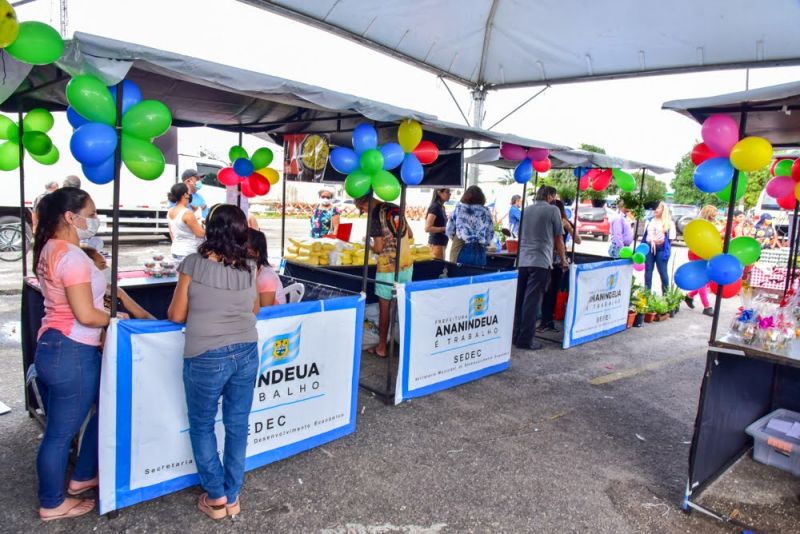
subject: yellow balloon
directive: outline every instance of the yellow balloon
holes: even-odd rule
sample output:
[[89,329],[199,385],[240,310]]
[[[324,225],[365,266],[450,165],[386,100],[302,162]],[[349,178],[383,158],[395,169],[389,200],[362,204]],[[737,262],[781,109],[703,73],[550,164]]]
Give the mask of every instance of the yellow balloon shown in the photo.
[[695,219],[687,224],[684,230],[684,240],[689,249],[698,256],[707,260],[721,253],[723,249],[723,242],[720,233],[712,223],[703,219]]
[[264,168],[256,171],[259,174],[266,178],[271,185],[275,185],[279,181],[280,177],[277,171],[271,168]]
[[796,187],[795,191],[796,197],[799,201],[800,199],[800,182]]
[[5,48],[14,42],[17,38],[19,31],[19,26],[14,9],[7,0],[0,0],[0,48]]
[[406,119],[401,122],[398,131],[398,141],[405,153],[411,153],[415,149],[422,139],[423,132],[420,123],[412,119]]
[[730,160],[733,166],[739,170],[748,172],[760,170],[769,164],[773,155],[773,148],[769,141],[761,137],[750,136],[743,139],[736,143],[730,153]]

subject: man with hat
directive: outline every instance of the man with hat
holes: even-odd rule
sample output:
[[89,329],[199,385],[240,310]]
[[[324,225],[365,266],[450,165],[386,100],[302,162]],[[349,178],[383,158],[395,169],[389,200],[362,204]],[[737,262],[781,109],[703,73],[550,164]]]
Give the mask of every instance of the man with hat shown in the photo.
[[201,180],[203,176],[198,173],[196,169],[187,169],[183,171],[181,178],[183,182],[188,188],[192,199],[190,205],[194,211],[199,209],[203,220],[208,216],[208,207],[204,198],[199,192],[199,190],[202,186],[202,182]]

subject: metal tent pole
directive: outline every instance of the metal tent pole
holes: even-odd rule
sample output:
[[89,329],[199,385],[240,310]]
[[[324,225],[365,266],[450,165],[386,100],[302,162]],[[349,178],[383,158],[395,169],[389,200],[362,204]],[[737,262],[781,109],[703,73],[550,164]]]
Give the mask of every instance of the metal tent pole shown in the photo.
[[[21,103],[18,111],[19,139],[19,176],[20,198],[20,232],[22,259],[22,275],[23,283],[28,274],[27,255],[27,239],[26,224],[27,216],[25,207],[24,196],[25,173],[24,164],[24,148],[22,140],[24,131],[22,107]],[[35,275],[35,265],[33,269]]]
[[[389,325],[388,342],[386,360],[386,386],[385,390],[386,396],[384,400],[387,405],[392,403],[391,395],[392,389],[392,364],[395,354],[394,320],[397,314],[397,294],[396,287],[399,277],[402,242],[404,237],[406,224],[405,219],[406,197],[406,185],[401,182],[401,197],[399,209],[400,215],[397,231],[394,273],[394,284],[392,287],[392,298],[390,302],[389,313]],[[403,234],[399,231],[403,229]]]
[[[476,128],[482,128],[483,120],[487,92],[486,88],[482,86],[478,86],[472,90],[473,104],[473,117],[472,126]],[[467,182],[465,186],[477,185],[479,177],[479,169],[477,165],[469,165]],[[478,146],[479,141],[472,141],[471,146]]]
[[[728,210],[724,237],[723,240],[723,254],[728,252],[733,222],[733,213],[736,201],[736,193],[741,172],[737,169],[734,173],[731,183],[731,189],[732,193],[728,203]],[[716,296],[709,343],[712,344],[716,341],[716,337],[719,321],[722,299],[722,288],[720,288]],[[744,137],[746,129],[747,117],[747,111],[742,111],[740,115],[739,134],[740,139]]]
[[798,215],[798,205],[796,202],[791,223],[789,226],[789,250],[784,291],[784,296],[787,293],[792,281],[795,268],[797,263],[793,260],[797,253],[797,237],[798,227],[797,223]]
[[364,257],[362,277],[362,287],[361,291],[366,295],[367,289],[369,260],[370,250],[370,229],[372,221],[373,201],[372,191],[370,188],[370,196],[368,202],[368,209],[366,225],[366,231],[364,249]]
[[[528,182],[523,183],[522,206],[520,217],[519,226],[517,234],[517,252],[516,256],[514,260],[514,265],[515,269],[518,268],[521,249],[522,237],[522,233],[524,218],[524,213],[526,202],[527,190]],[[538,182],[538,173],[536,173],[536,179]]]
[[[237,183],[237,207],[241,209],[241,183]],[[243,139],[243,135],[241,129],[238,133],[238,146],[242,146]],[[233,163],[232,161],[231,164]]]
[[123,84],[121,80],[116,87],[116,121],[115,125],[117,136],[117,145],[114,154],[114,179],[113,183],[112,232],[111,297],[111,308],[110,313],[111,317],[116,317],[118,300],[117,296],[118,288],[118,282],[117,278],[119,269],[118,261],[119,255],[119,216],[120,194],[121,157],[122,135],[122,130],[121,125],[123,101]]
[[[576,235],[578,231],[578,209],[580,202],[580,182],[581,178],[580,177],[576,179],[576,195],[574,204],[573,221],[573,228]],[[575,253],[576,241],[573,237],[571,251],[571,259],[573,264],[575,264]]]
[[[640,209],[643,210],[644,185],[645,183],[645,168],[642,168],[641,171],[640,183],[639,204]],[[632,248],[635,249],[637,244],[638,236],[638,232],[640,221],[638,215],[635,222],[633,240],[632,244]]]

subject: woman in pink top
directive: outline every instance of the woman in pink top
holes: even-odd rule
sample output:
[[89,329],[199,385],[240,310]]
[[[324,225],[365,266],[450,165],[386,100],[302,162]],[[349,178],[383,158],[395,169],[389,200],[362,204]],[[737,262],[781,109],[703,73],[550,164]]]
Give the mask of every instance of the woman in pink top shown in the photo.
[[661,201],[655,210],[654,215],[648,222],[644,230],[643,241],[649,245],[650,249],[646,257],[645,268],[645,288],[651,290],[654,267],[657,268],[661,280],[662,294],[666,294],[669,285],[668,262],[671,250],[671,242],[675,240],[675,228],[668,207]]
[[99,347],[102,328],[109,324],[109,314],[104,311],[103,298],[106,287],[106,279],[79,246],[80,240],[93,237],[99,225],[94,204],[88,193],[77,188],[65,187],[45,196],[37,206],[37,226],[33,250],[35,269],[44,299],[45,314],[38,335],[35,364],[39,380],[47,390],[46,412],[48,420],[37,458],[39,509],[40,518],[45,521],[79,516],[90,512],[95,506],[95,500],[74,497],[97,486],[97,415],[92,416],[84,433],[80,452],[69,483],[65,484],[69,446],[97,401],[100,375],[100,358]]
[[268,263],[267,243],[264,234],[260,230],[248,229],[248,250],[250,257],[255,259],[258,267],[257,286],[261,307],[287,303],[282,283],[279,277]]

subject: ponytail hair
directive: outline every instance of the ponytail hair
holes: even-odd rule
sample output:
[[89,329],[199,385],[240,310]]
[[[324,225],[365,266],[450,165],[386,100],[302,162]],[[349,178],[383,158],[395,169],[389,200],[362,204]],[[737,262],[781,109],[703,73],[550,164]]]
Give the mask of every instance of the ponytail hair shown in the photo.
[[63,214],[67,212],[79,212],[86,204],[90,197],[86,191],[73,187],[63,187],[43,197],[39,202],[36,209],[38,222],[34,238],[33,253],[34,271],[38,270],[39,259],[44,246],[56,233],[60,224],[64,221]]
[[169,201],[173,203],[178,204],[182,199],[189,191],[187,185],[182,182],[173,185],[168,193],[167,197]]

